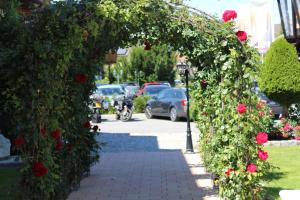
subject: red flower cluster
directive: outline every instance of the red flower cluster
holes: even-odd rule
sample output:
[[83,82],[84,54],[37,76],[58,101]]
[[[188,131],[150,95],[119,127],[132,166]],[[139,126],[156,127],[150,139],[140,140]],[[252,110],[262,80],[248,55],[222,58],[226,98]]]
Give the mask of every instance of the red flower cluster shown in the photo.
[[[222,16],[224,22],[225,22],[235,19],[237,17],[237,13],[233,10],[226,10],[225,12],[224,10],[223,16],[223,18]],[[244,31],[240,31],[236,32],[236,34],[237,38],[238,36],[239,41],[241,41],[242,42],[247,40],[247,33]]]
[[237,112],[241,114],[245,113],[247,110],[247,108],[245,104],[238,104],[237,108]]
[[83,126],[84,126],[84,128],[90,129],[92,125],[91,125],[89,121],[86,121]]
[[237,13],[233,10],[225,10],[222,17],[224,22],[226,22],[234,19],[237,18]]
[[201,87],[204,91],[205,90],[208,84],[206,80],[201,80],[200,84],[201,82]]
[[40,134],[42,137],[46,137],[46,130],[43,126],[43,128],[40,128]]
[[50,133],[51,137],[55,139],[55,140],[59,140],[61,136],[61,130],[57,128],[58,129],[56,129]]
[[76,74],[74,80],[78,83],[83,83],[87,81],[88,79],[87,75],[83,74]]
[[14,139],[14,144],[18,147],[22,146],[25,142],[23,136],[20,135],[18,136]]
[[144,46],[145,44],[144,50],[151,50],[151,45],[149,41],[145,40],[144,42]]
[[259,114],[260,117],[263,117],[265,114],[265,112],[260,111]]
[[294,129],[293,128],[289,123],[286,123],[284,127],[283,126],[283,131],[287,132]]
[[63,144],[65,144],[61,141],[63,140],[58,140],[56,141],[55,150],[57,151],[61,151],[62,147],[63,149]]
[[40,177],[46,175],[48,172],[48,168],[46,168],[42,162],[38,162],[34,164],[32,168],[32,170],[33,174],[37,177]]
[[267,142],[268,140],[268,135],[267,134],[263,132],[259,132],[256,136],[256,140],[257,144],[263,144]]
[[295,136],[294,139],[296,140],[300,140],[300,136]]
[[249,164],[247,167],[247,171],[251,173],[257,172],[256,171],[256,165],[254,164]]
[[296,126],[292,129],[295,131],[300,131],[300,126]]
[[244,31],[238,31],[236,34],[236,35],[241,42],[248,40],[247,39],[247,33]]
[[256,108],[259,110],[264,108],[266,103],[262,101],[260,101],[256,104]]
[[228,169],[227,169],[226,173],[225,171],[226,176],[230,176],[231,173],[234,172],[234,169],[230,168]]
[[268,153],[260,149],[258,151],[258,157],[262,160],[267,160],[268,156]]
[[67,151],[70,152],[73,150],[73,145],[71,144],[67,144]]

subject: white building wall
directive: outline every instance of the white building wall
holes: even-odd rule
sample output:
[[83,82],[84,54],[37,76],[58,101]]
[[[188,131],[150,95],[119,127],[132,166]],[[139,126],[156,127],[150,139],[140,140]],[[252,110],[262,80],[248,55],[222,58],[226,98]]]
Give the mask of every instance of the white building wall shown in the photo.
[[274,38],[274,33],[273,10],[273,0],[250,0],[250,2],[242,7],[237,11],[238,16],[236,20],[238,29],[246,31],[250,39],[251,46],[256,47],[262,54],[266,52]]

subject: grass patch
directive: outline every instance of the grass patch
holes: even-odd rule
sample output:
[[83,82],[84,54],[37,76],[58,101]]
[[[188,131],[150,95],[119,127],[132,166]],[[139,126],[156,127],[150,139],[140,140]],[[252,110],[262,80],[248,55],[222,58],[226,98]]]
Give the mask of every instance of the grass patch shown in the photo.
[[15,167],[0,167],[0,199],[3,200],[10,200],[11,198],[10,191],[11,193],[12,186],[17,184],[19,177],[19,168]]
[[274,200],[278,200],[280,199],[279,195],[279,191],[285,189],[300,189],[300,172],[299,168],[300,164],[300,146],[296,146],[292,147],[266,147],[265,150],[269,152],[269,157],[268,161],[275,167],[268,175],[268,181],[270,181],[266,186],[266,190],[268,199]]

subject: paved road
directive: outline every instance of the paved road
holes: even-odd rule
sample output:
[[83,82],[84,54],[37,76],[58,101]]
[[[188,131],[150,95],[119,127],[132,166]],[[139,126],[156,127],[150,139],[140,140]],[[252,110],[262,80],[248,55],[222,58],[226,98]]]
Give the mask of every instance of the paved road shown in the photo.
[[[101,133],[97,138],[98,141],[106,144],[102,150],[100,162],[92,167],[90,176],[82,180],[80,190],[70,193],[69,200],[173,200],[201,200],[199,199],[213,200],[218,199],[215,194],[216,192],[212,189],[211,184],[210,175],[206,173],[201,163],[199,154],[184,154],[186,135],[186,122],[174,122],[164,119],[145,119],[144,115],[140,114],[135,114],[133,120],[129,122],[122,122],[114,120],[114,117],[109,115],[102,117],[105,119],[100,125]],[[194,123],[192,125],[193,140],[195,145],[198,138],[198,133]]]
[[[102,142],[105,142],[106,144],[103,148],[103,152],[143,152],[166,151],[170,150],[179,149],[177,150],[185,149],[186,145],[186,121],[173,122],[168,119],[164,118],[156,119],[146,119],[144,114],[135,114],[132,121],[128,122],[122,122],[114,120],[114,116],[110,115],[103,117],[105,118],[104,122],[100,125],[101,131],[101,135],[97,139]],[[197,142],[199,138],[198,130],[195,124],[191,123],[192,136],[195,149],[197,146]]]

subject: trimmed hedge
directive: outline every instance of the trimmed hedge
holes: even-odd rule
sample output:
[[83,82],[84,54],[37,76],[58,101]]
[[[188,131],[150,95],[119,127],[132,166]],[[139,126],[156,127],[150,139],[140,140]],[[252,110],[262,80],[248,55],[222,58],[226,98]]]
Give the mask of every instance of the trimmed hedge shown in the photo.
[[300,98],[300,81],[299,77],[300,71],[300,66],[296,49],[293,45],[288,43],[284,38],[280,38],[273,42],[269,50],[266,55],[264,60],[264,64],[260,67],[259,76],[259,86],[263,92],[264,92],[272,99],[282,104],[287,106],[287,107],[293,103],[299,102]]

